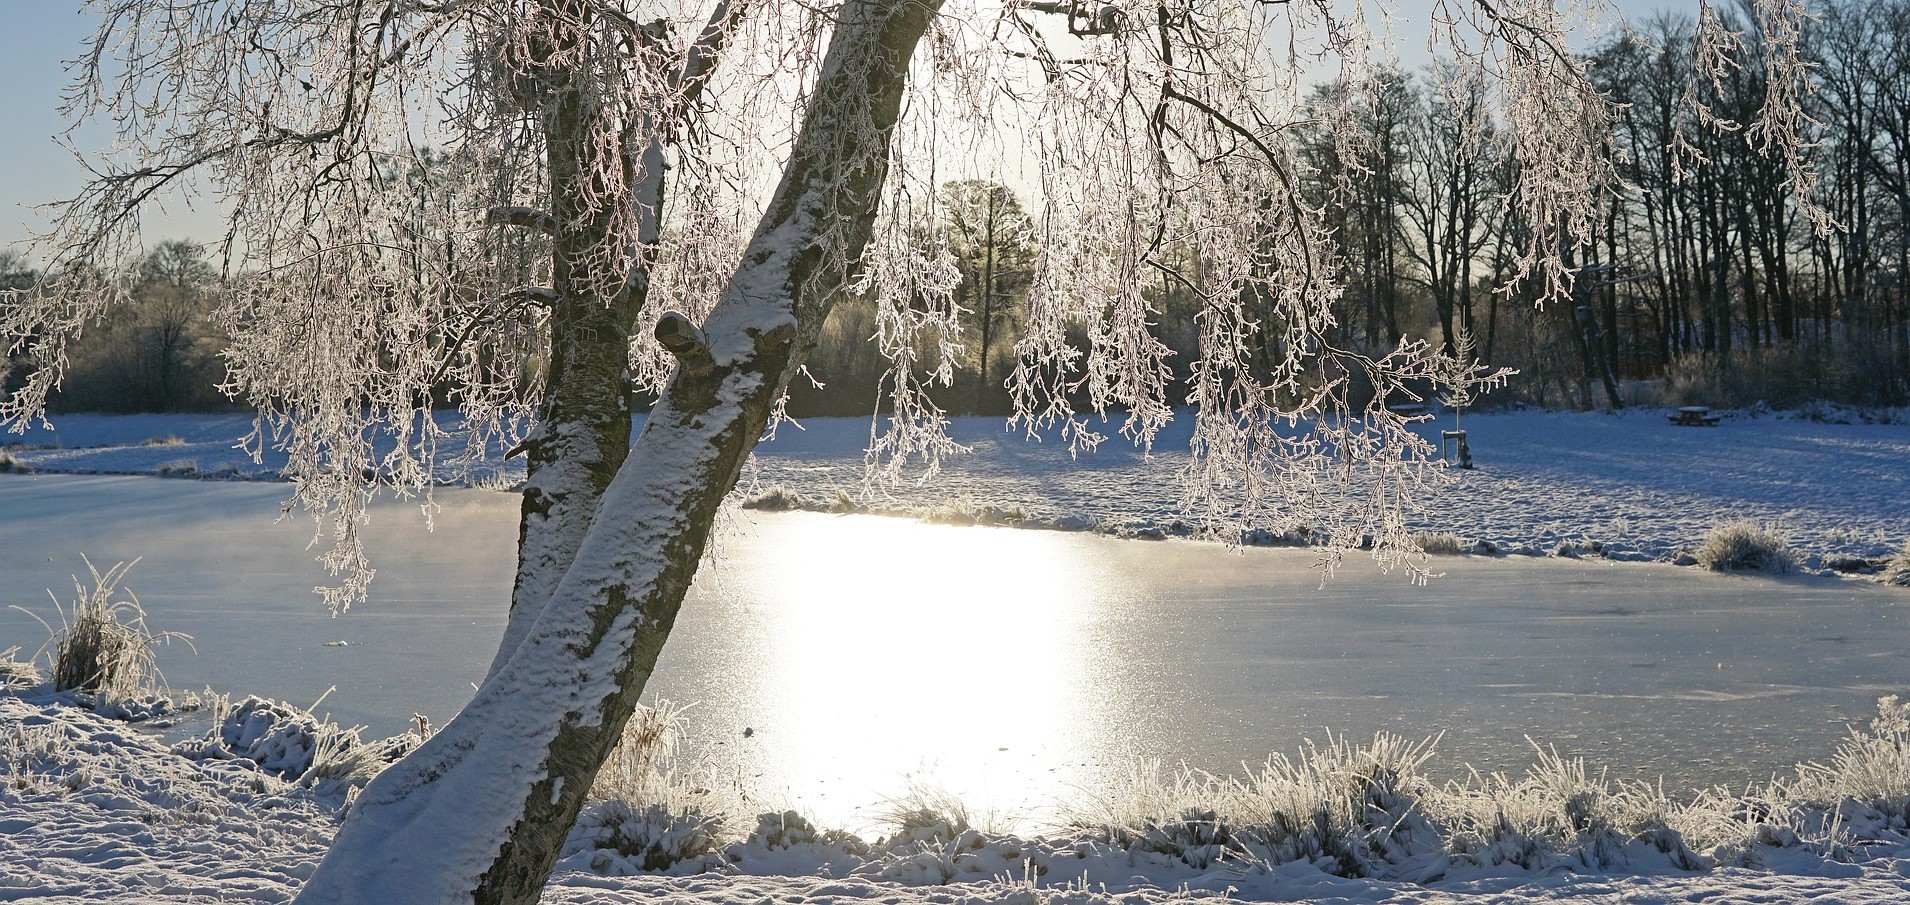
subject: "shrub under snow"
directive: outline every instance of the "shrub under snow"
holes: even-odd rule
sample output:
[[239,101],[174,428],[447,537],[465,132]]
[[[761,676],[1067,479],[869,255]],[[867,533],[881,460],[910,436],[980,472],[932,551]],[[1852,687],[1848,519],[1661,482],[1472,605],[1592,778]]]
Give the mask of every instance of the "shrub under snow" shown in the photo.
[[1765,526],[1750,520],[1740,520],[1721,525],[1713,529],[1693,555],[1699,564],[1713,571],[1744,572],[1759,572],[1773,574],[1786,574],[1795,567],[1795,559],[1785,537]]
[[775,851],[788,851],[803,848],[820,849],[856,856],[868,855],[870,847],[853,833],[837,829],[818,830],[812,822],[793,809],[780,812],[767,812],[759,815],[757,826],[745,842],[746,847]]
[[568,835],[560,851],[560,858],[567,866],[613,876],[681,869],[697,872],[708,868],[718,845],[717,830],[722,822],[719,817],[703,814],[694,807],[678,810],[659,804],[637,805],[621,800],[607,800],[587,806]]
[[359,728],[345,728],[321,719],[303,709],[251,695],[235,706],[221,704],[209,737],[176,745],[175,752],[198,759],[244,760],[275,777],[324,792],[362,784],[422,742],[426,731],[423,727],[392,738],[368,742],[361,738]]
[[1880,576],[1882,582],[1889,585],[1901,587],[1910,587],[1910,542],[1906,542],[1887,562]]
[[253,696],[245,699],[225,714],[217,729],[219,746],[231,756],[248,759],[256,763],[265,771],[286,779],[296,779],[311,768],[323,728],[319,720],[311,714],[287,704]]

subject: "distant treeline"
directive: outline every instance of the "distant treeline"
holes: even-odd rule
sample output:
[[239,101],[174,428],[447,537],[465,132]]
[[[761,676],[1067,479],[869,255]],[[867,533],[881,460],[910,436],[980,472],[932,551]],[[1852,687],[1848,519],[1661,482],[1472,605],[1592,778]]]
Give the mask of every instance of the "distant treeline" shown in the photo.
[[[1574,298],[1538,306],[1539,286],[1517,279],[1517,257],[1532,232],[1512,194],[1518,175],[1484,85],[1443,67],[1383,74],[1370,98],[1356,105],[1365,154],[1346,160],[1324,125],[1297,130],[1294,139],[1307,201],[1324,211],[1338,242],[1338,341],[1370,352],[1391,349],[1405,336],[1453,344],[1466,331],[1478,358],[1521,373],[1488,401],[1582,408],[1669,403],[1793,407],[1815,400],[1884,407],[1910,403],[1910,0],[1816,0],[1802,43],[1816,90],[1804,99],[1810,145],[1796,162],[1765,151],[1750,126],[1765,106],[1767,65],[1749,0],[1719,11],[1734,64],[1718,82],[1693,78],[1693,19],[1660,13],[1588,50],[1596,83],[1620,110],[1610,145],[1621,179],[1588,246],[1572,254]],[[1003,413],[1037,235],[1010,189],[993,183],[965,183],[942,204],[964,281],[958,293],[969,350],[942,401],[950,410]],[[792,412],[867,413],[876,403],[884,363],[865,340],[875,331],[873,307],[852,300],[836,309],[809,370],[825,387],[792,386]],[[1172,349],[1182,378],[1197,339],[1198,300],[1165,274],[1148,291],[1157,337]],[[1792,191],[1814,173],[1810,197],[1835,228],[1816,232]],[[1314,103],[1338,101],[1343,84],[1315,88]],[[1176,270],[1201,266],[1170,247],[1164,253]],[[1269,346],[1264,363],[1271,368],[1282,353]]]
[[[1693,79],[1692,19],[1660,13],[1588,50],[1595,80],[1620,110],[1611,142],[1623,186],[1613,193],[1590,246],[1575,250],[1573,300],[1537,306],[1538,287],[1516,279],[1518,253],[1533,230],[1510,195],[1519,175],[1505,146],[1509,132],[1491,118],[1488,87],[1445,68],[1388,73],[1356,108],[1363,152],[1351,160],[1322,125],[1292,131],[1306,201],[1324,211],[1337,239],[1339,342],[1375,352],[1416,336],[1451,344],[1465,331],[1479,359],[1521,371],[1493,400],[1579,408],[1670,402],[1789,407],[1817,399],[1868,406],[1910,403],[1910,0],[1816,0],[1801,42],[1816,90],[1803,99],[1811,143],[1800,160],[1767,152],[1749,127],[1763,110],[1769,77],[1749,0],[1720,12],[1733,65],[1719,80]],[[74,350],[55,407],[63,410],[164,411],[222,408],[217,274],[191,242],[166,242],[124,268],[132,301],[89,329]],[[1012,403],[1006,388],[1041,239],[1034,219],[1010,186],[967,180],[943,186],[938,226],[956,260],[963,352],[936,401],[951,412],[1005,413]],[[790,412],[800,415],[865,414],[879,407],[887,364],[870,340],[878,330],[873,302],[849,297],[838,303],[802,378],[791,387]],[[1165,276],[1144,290],[1155,310],[1154,329],[1183,373],[1197,339],[1200,306],[1187,288]],[[0,285],[27,289],[36,278],[17,255],[2,253]],[[1800,184],[1836,228],[1816,231],[1793,190]],[[1161,252],[1176,269],[1199,268],[1200,262],[1169,246]],[[37,363],[17,357],[7,363],[9,388]],[[1343,85],[1317,87],[1315,103],[1340,100]]]
[[[217,387],[225,375],[219,352],[226,346],[225,333],[212,318],[220,297],[218,274],[197,244],[179,239],[162,242],[109,278],[127,281],[129,303],[111,308],[102,320],[88,325],[69,353],[60,389],[48,402],[55,411],[146,412],[209,411],[236,407]],[[16,251],[0,251],[0,288],[30,291],[39,278]],[[38,363],[21,354],[0,362],[0,386],[10,393]]]
[[[1372,152],[1356,160],[1340,160],[1326,134],[1305,135],[1314,198],[1338,229],[1346,286],[1340,322],[1349,342],[1384,347],[1405,333],[1450,340],[1456,327],[1468,326],[1485,361],[1520,369],[1510,395],[1549,406],[1595,407],[1641,401],[1790,406],[1818,399],[1866,405],[1901,405],[1910,400],[1910,14],[1910,0],[1815,0],[1800,44],[1816,89],[1802,100],[1810,146],[1792,162],[1763,147],[1755,127],[1769,87],[1766,52],[1750,0],[1720,10],[1726,47],[1736,62],[1719,81],[1693,78],[1693,19],[1661,13],[1589,50],[1593,79],[1620,110],[1611,142],[1623,188],[1611,195],[1590,247],[1576,252],[1574,303],[1535,308],[1536,288],[1514,280],[1516,254],[1530,232],[1519,205],[1502,203],[1519,175],[1503,151],[1504,130],[1487,115],[1483,89],[1443,70],[1389,75],[1363,113]],[[1793,192],[1801,184],[1835,228],[1820,234]],[[1645,399],[1627,399],[1627,381],[1663,380]],[[1342,87],[1319,88],[1320,100]]]

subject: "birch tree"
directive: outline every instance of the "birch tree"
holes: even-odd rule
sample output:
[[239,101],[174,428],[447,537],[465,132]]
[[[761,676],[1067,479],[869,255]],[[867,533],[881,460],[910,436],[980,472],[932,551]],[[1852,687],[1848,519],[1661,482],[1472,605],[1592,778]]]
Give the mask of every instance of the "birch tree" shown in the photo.
[[[526,456],[519,560],[503,642],[472,702],[436,735],[364,788],[300,899],[306,902],[535,902],[597,772],[635,708],[700,560],[718,510],[838,298],[873,298],[876,344],[892,363],[887,416],[872,431],[872,480],[953,450],[927,388],[946,381],[962,344],[953,253],[910,227],[937,219],[939,174],[988,156],[947,136],[1023,149],[1038,174],[1036,254],[1012,387],[1019,426],[1087,450],[1115,431],[1145,446],[1171,416],[1168,354],[1142,286],[1164,279],[1198,301],[1198,347],[1184,392],[1194,426],[1185,505],[1208,532],[1307,530],[1329,563],[1358,548],[1417,576],[1405,520],[1440,478],[1427,442],[1383,401],[1418,384],[1456,392],[1503,376],[1448,359],[1421,337],[1367,353],[1336,342],[1336,239],[1296,189],[1306,175],[1292,126],[1305,117],[1349,124],[1373,91],[1374,32],[1355,5],[1297,2],[859,0],[814,4],[529,0],[94,0],[85,7],[103,23],[78,60],[69,113],[114,124],[122,141],[38,245],[54,278],[5,307],[0,334],[41,364],[0,407],[15,425],[38,416],[71,341],[126,291],[85,275],[137,248],[140,215],[172,189],[202,185],[226,205],[224,325],[233,338],[228,387],[260,412],[251,443],[285,449],[298,497],[330,534],[328,603],[341,610],[365,599],[372,571],[356,535],[374,490],[421,491],[441,466],[431,388],[450,385],[475,448]],[[1442,2],[1443,27],[1499,103],[1530,232],[1518,269],[1561,298],[1611,170],[1604,157],[1611,111],[1588,83],[1550,2]],[[422,191],[398,178],[426,145],[458,174]],[[1300,96],[1321,73],[1351,87],[1339,103],[1306,108]],[[659,397],[632,444],[633,393]]]

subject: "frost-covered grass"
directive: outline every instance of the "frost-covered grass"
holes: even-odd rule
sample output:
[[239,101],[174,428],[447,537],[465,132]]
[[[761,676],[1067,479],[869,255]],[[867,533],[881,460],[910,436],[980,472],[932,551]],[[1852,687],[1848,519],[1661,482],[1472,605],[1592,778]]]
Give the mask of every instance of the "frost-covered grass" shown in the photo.
[[927,521],[940,524],[963,525],[987,525],[994,526],[1017,525],[1030,519],[1028,513],[1018,506],[999,506],[966,498],[947,501],[919,515]]
[[174,632],[153,632],[146,627],[145,612],[134,595],[120,586],[134,562],[118,563],[103,574],[89,561],[85,562],[92,583],[74,577],[74,597],[70,609],[53,600],[60,627],[56,630],[48,620],[40,619],[49,634],[46,648],[51,681],[55,690],[85,692],[105,700],[133,698],[151,689],[158,676],[154,647],[177,640],[190,644],[190,637]]
[[[969,901],[1151,905],[1168,900],[1167,888],[1253,901],[1325,898],[1348,903],[1584,900],[1685,902],[1826,900],[1869,905],[1904,901],[1910,887],[1898,867],[1910,853],[1910,706],[1886,697],[1870,726],[1852,730],[1830,759],[1770,784],[1679,798],[1642,784],[1613,783],[1581,762],[1540,750],[1523,776],[1491,775],[1440,784],[1427,776],[1435,744],[1383,735],[1364,745],[1334,738],[1235,777],[1135,764],[1126,781],[1076,793],[1044,831],[1026,837],[974,825],[959,804],[926,796],[898,802],[887,836],[870,842],[749,796],[706,807],[683,802],[711,795],[668,747],[668,712],[640,720],[569,840],[545,901],[606,903],[646,897],[725,905],[815,898],[825,885],[856,899],[904,904]],[[44,686],[0,692],[0,823],[0,889],[78,901],[284,901],[309,872],[349,805],[357,781],[320,782],[323,754],[288,770],[286,753],[318,750],[309,713],[269,702],[221,703],[207,738],[168,746]],[[358,743],[381,764],[416,739]]]
[[1718,526],[1706,535],[1704,541],[1692,554],[1699,565],[1713,571],[1728,572],[1755,572],[1771,574],[1787,574],[1795,568],[1796,560],[1786,537],[1767,526],[1751,520],[1736,520]]
[[626,797],[594,806],[567,845],[566,865],[607,875],[717,871],[749,873],[796,864],[818,874],[921,886],[996,878],[1040,889],[1074,880],[1146,878],[1159,885],[1225,878],[1237,891],[1252,878],[1288,875],[1296,865],[1334,877],[1383,881],[1394,893],[1416,885],[1504,876],[1710,874],[1788,864],[1862,861],[1875,846],[1910,846],[1910,706],[1885,697],[1868,730],[1853,730],[1826,764],[1801,765],[1794,777],[1734,794],[1715,789],[1680,800],[1644,783],[1614,783],[1582,762],[1534,745],[1535,763],[1521,776],[1471,774],[1466,781],[1437,783],[1424,771],[1436,744],[1383,735],[1364,745],[1337,738],[1290,756],[1278,755],[1243,776],[1221,776],[1136,762],[1123,781],[1079,792],[1046,830],[1030,838],[974,825],[962,802],[922,789],[894,802],[884,817],[891,834],[868,843],[845,831],[821,831],[795,811],[717,813]]
[[0,651],[0,692],[11,689],[28,688],[39,685],[44,681],[43,674],[31,660],[20,660],[20,647],[16,646]]
[[807,496],[784,485],[776,484],[762,487],[743,495],[740,507],[747,510],[774,511],[804,511],[844,514],[854,513],[917,518],[931,523],[957,525],[1013,526],[1030,521],[1030,516],[1022,507],[1015,505],[998,505],[964,496],[941,501],[932,505],[918,506],[897,502],[865,501],[839,487],[827,494]]
[[1449,532],[1418,532],[1413,535],[1413,543],[1420,551],[1430,555],[1438,555],[1442,556],[1461,555],[1471,551],[1457,535]]
[[819,830],[797,811],[751,812],[747,795],[725,808],[686,806],[677,791],[689,785],[669,778],[668,761],[637,757],[652,778],[593,804],[565,847],[567,866],[610,876],[645,872],[750,871],[764,861],[799,862],[828,876],[866,876],[915,886],[1001,876],[1059,879],[1124,872],[1155,878],[1265,874],[1299,863],[1333,876],[1415,884],[1505,875],[1695,872],[1762,866],[1786,850],[1829,861],[1861,860],[1867,845],[1910,845],[1910,705],[1887,696],[1867,729],[1852,729],[1827,763],[1800,765],[1793,776],[1733,794],[1717,788],[1680,799],[1646,783],[1614,783],[1582,762],[1534,744],[1534,764],[1522,775],[1472,773],[1466,781],[1434,782],[1426,769],[1437,743],[1382,734],[1366,745],[1335,737],[1290,756],[1275,754],[1258,769],[1233,777],[1136,761],[1121,781],[1078,791],[1046,829],[1029,838],[974,823],[963,801],[921,788],[891,803],[882,816],[890,834],[869,843],[843,830]]
[[721,862],[715,857],[720,846],[742,840],[740,817],[750,806],[737,780],[723,776],[721,768],[710,760],[687,761],[680,757],[679,744],[682,709],[662,700],[653,706],[639,708],[598,776],[585,809],[560,850],[560,862],[572,868],[608,875],[627,875],[649,871],[713,868]]
[[802,510],[808,507],[800,494],[780,485],[775,485],[746,496],[739,506],[744,509],[768,511],[781,511]]
[[192,459],[176,459],[160,463],[155,469],[155,474],[166,477],[196,477],[200,471],[197,461]]
[[236,760],[254,764],[257,770],[303,788],[319,789],[328,793],[355,790],[419,744],[430,732],[424,724],[392,738],[368,741],[362,737],[362,727],[343,727],[293,705],[252,696],[234,704],[228,696],[211,693],[201,707],[211,713],[207,733],[174,745],[173,752],[197,760]]
[[1899,587],[1910,587],[1910,540],[1888,559],[1880,575],[1880,580],[1886,584]]

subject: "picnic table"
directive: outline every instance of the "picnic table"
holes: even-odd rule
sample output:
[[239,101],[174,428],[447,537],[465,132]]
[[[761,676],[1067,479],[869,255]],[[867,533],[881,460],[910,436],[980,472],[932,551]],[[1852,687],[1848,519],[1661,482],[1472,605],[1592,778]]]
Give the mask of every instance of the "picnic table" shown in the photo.
[[1711,414],[1711,410],[1707,407],[1701,406],[1685,406],[1679,408],[1676,412],[1670,413],[1668,417],[1672,424],[1679,426],[1715,426],[1721,421],[1721,416]]

